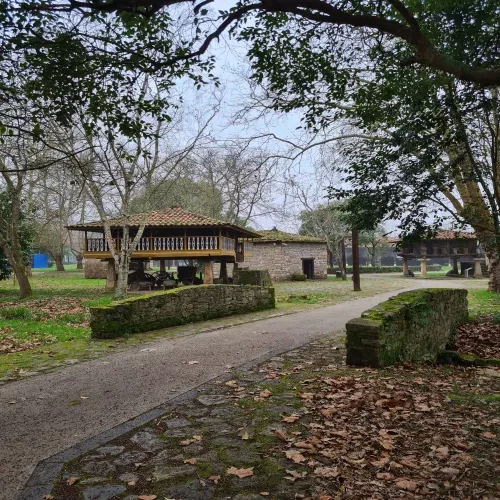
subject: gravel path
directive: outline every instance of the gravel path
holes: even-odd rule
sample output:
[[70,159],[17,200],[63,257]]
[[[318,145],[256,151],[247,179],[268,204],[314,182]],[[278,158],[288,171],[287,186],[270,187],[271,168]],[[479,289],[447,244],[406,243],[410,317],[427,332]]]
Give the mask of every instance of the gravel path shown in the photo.
[[[402,291],[401,290],[336,305],[182,338],[158,341],[96,360],[74,365],[57,372],[25,379],[10,383],[0,389],[0,499],[12,499],[30,475],[38,461],[148,410],[179,394],[199,385],[224,372],[230,366],[236,366],[270,353],[297,348],[326,334],[343,329],[346,322],[372,306]],[[461,282],[434,281],[413,281],[410,289],[430,287],[462,287]]]

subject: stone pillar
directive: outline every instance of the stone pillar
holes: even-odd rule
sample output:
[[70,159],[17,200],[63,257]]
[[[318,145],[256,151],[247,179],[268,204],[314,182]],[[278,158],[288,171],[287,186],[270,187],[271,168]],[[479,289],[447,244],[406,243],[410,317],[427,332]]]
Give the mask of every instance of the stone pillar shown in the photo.
[[482,259],[476,258],[474,260],[474,278],[480,278],[484,277],[482,275],[481,263]]
[[213,261],[205,261],[204,264],[204,276],[203,283],[206,284],[213,284]]
[[107,270],[106,285],[106,289],[108,290],[112,290],[115,288],[116,284],[116,275],[115,264],[114,260],[108,260],[107,263]]
[[453,258],[452,261],[452,270],[453,274],[454,274],[458,275],[459,273],[458,264],[458,260],[455,258]]
[[223,284],[227,284],[228,282],[227,262],[226,261],[222,261],[220,264],[220,270],[219,277],[222,281]]
[[421,270],[421,278],[428,278],[427,271],[426,258],[422,258],[418,260],[420,260]]
[[403,258],[403,276],[408,277],[409,275],[409,270],[408,259],[404,257]]
[[160,259],[160,273],[164,273],[166,271],[165,266],[165,259]]

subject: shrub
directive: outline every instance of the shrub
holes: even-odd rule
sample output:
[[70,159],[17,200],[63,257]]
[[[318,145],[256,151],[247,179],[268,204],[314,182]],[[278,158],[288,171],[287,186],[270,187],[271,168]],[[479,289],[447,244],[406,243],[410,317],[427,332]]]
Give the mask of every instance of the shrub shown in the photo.
[[291,274],[291,280],[294,281],[306,281],[307,277],[307,275],[301,273]]

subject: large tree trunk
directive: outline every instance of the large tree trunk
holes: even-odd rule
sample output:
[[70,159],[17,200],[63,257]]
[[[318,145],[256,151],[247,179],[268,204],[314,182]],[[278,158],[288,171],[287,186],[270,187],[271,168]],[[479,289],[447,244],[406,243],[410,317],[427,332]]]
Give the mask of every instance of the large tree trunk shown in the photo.
[[65,271],[63,260],[63,255],[59,253],[55,253],[53,257],[54,257],[54,261],[56,266],[56,270],[59,271]]
[[81,270],[85,269],[84,268],[83,263],[83,254],[79,253],[77,254],[76,255],[76,263],[77,261],[76,269]]
[[32,296],[32,290],[30,282],[26,272],[25,266],[21,265],[14,265],[11,263],[12,268],[15,274],[19,287],[20,298],[23,299]]
[[488,271],[489,273],[488,290],[493,292],[500,293],[500,255],[493,255],[489,257],[489,264]]
[[116,285],[113,296],[113,300],[119,300],[124,299],[127,295],[128,278],[129,264],[129,260],[128,256],[122,254],[121,258],[118,263],[117,268],[117,278]]

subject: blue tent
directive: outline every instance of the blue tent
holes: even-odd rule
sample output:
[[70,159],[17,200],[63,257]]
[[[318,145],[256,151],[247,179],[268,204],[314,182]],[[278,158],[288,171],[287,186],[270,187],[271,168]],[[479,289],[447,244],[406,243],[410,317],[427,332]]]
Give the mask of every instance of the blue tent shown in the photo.
[[32,266],[30,266],[34,269],[39,268],[48,268],[49,266],[49,256],[46,254],[36,254],[32,256]]

